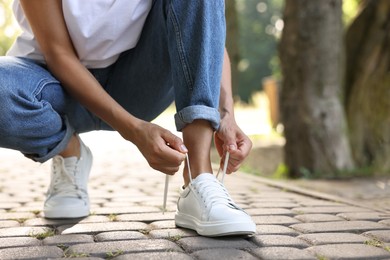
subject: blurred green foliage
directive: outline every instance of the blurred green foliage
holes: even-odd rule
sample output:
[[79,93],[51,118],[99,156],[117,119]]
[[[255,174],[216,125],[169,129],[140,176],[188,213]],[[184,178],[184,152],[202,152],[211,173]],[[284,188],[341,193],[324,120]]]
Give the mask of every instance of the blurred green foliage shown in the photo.
[[19,32],[18,26],[16,25],[12,12],[11,6],[13,1],[11,0],[0,0],[0,55],[4,55],[11,45],[15,39],[15,38]]
[[[262,80],[266,77],[272,76],[278,80],[281,80],[281,75],[277,50],[278,41],[281,35],[284,24],[282,19],[283,17],[284,0],[235,0],[238,14],[239,32],[239,52],[241,59],[238,65],[238,93],[241,100],[245,102],[249,102],[253,93],[262,89]],[[359,10],[359,4],[364,0],[343,0],[344,23],[346,27],[352,22]]]
[[250,98],[254,92],[261,90],[262,79],[272,75],[280,75],[279,63],[277,56],[277,43],[283,28],[282,12],[284,0],[236,0],[236,6],[238,14],[239,32],[239,50],[241,59],[238,64],[238,87],[240,99],[245,102],[250,101]]
[[347,27],[350,24],[358,13],[359,11],[359,6],[362,1],[363,0],[343,0],[343,7],[342,5],[343,11],[343,17],[344,23]]

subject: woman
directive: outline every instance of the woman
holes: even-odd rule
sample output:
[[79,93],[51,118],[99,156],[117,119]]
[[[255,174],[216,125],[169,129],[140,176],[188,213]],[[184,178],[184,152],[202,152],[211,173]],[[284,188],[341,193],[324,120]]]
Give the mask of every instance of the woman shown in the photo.
[[[151,167],[166,174],[175,174],[187,155],[191,162],[191,169],[186,165],[183,172],[184,184],[178,203],[178,210],[175,217],[176,225],[193,229],[202,235],[213,236],[232,234],[254,234],[255,225],[247,214],[232,202],[224,187],[213,177],[209,153],[214,132],[217,149],[222,157],[229,151],[230,157],[227,173],[236,171],[251,149],[251,142],[236,124],[233,113],[233,102],[231,93],[229,60],[224,47],[225,33],[224,0],[207,1],[97,0],[92,1],[50,0],[14,0],[14,11],[23,31],[7,55],[0,58],[0,104],[2,112],[0,116],[0,146],[21,151],[24,155],[38,162],[44,162],[52,158],[51,182],[44,208],[45,218],[70,218],[87,216],[89,212],[87,183],[93,155],[79,137],[79,133],[97,130],[117,130],[126,140],[135,144],[146,159]],[[174,100],[177,110],[175,117],[176,128],[183,133],[183,140],[168,131],[150,122],[166,108]]]

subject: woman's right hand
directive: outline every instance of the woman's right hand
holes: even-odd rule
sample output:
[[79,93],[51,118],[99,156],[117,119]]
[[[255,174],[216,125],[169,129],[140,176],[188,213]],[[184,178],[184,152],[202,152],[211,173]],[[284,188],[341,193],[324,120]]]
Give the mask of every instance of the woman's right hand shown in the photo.
[[141,121],[136,127],[131,130],[131,136],[128,136],[126,133],[122,134],[125,139],[134,143],[138,148],[148,162],[150,166],[154,169],[169,175],[173,175],[178,171],[180,166],[185,159],[185,155],[188,151],[183,142],[180,138],[169,131],[155,124],[144,121]]

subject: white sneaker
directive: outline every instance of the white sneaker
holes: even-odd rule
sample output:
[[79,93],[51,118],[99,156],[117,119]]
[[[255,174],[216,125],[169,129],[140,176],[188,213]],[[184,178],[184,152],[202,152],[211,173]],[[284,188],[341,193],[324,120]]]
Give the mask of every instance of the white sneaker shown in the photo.
[[223,184],[213,175],[209,173],[203,173],[198,176],[185,188],[181,190],[177,210],[175,217],[175,222],[177,226],[195,230],[199,234],[205,236],[247,235],[253,235],[256,231],[256,226],[249,215],[242,209],[233,202]]
[[89,216],[90,206],[87,187],[89,175],[92,164],[92,155],[90,150],[79,138],[81,151],[79,160],[77,157],[64,158],[60,156],[55,156],[52,160],[51,182],[47,194],[47,198],[44,204],[44,214],[46,218],[77,218]]

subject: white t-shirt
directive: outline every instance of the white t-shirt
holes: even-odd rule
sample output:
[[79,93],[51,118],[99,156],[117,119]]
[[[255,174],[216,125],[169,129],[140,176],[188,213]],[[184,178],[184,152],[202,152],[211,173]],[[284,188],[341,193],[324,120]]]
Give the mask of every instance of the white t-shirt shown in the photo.
[[[62,3],[65,21],[74,46],[81,62],[88,68],[101,68],[106,67],[115,62],[121,53],[136,46],[142,30],[143,26],[152,4],[152,0],[63,0]],[[44,62],[44,58],[42,54],[18,0],[14,0],[13,8],[15,16],[22,30],[22,32],[6,55],[26,57]]]

